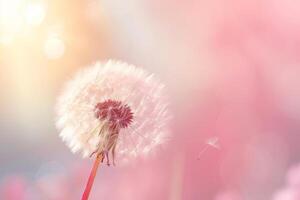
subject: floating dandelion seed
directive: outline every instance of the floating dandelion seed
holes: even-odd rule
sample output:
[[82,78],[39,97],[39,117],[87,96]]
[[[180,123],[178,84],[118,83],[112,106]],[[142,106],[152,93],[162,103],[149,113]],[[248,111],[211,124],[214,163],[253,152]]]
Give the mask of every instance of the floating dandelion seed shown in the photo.
[[198,155],[198,160],[202,154],[210,147],[212,147],[216,149],[220,149],[219,140],[219,138],[217,137],[214,137],[210,138],[205,141],[205,147],[200,151]]
[[207,138],[206,144],[214,148],[219,149],[220,149],[220,146],[218,142],[219,142],[219,138],[217,137],[213,137],[208,139]]
[[107,165],[110,165],[110,154],[112,157],[114,165],[116,157],[120,161],[129,161],[133,158],[146,155],[154,151],[155,147],[163,143],[167,137],[168,133],[168,122],[169,116],[166,99],[163,90],[164,86],[151,75],[139,68],[125,63],[114,61],[110,61],[106,63],[97,63],[93,66],[80,71],[67,85],[59,99],[57,105],[57,127],[60,131],[60,136],[73,152],[79,152],[85,157],[91,157],[95,155],[96,159],[84,194],[82,199],[88,199],[89,194],[99,163],[106,159]]

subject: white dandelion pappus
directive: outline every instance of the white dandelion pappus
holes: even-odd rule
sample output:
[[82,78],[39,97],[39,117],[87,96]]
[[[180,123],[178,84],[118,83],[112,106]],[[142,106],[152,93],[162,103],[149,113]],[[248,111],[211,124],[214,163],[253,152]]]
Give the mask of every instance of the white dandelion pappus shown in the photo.
[[60,137],[74,153],[79,151],[85,158],[99,152],[105,156],[109,162],[109,152],[114,157],[115,155],[122,160],[129,160],[134,157],[142,156],[154,151],[155,147],[163,143],[167,137],[168,133],[168,124],[169,114],[167,108],[167,103],[164,91],[164,86],[150,74],[146,72],[142,69],[119,61],[109,61],[105,63],[98,62],[94,65],[84,69],[77,73],[73,79],[66,84],[62,94],[59,98],[56,106],[57,116],[56,126],[60,131]]

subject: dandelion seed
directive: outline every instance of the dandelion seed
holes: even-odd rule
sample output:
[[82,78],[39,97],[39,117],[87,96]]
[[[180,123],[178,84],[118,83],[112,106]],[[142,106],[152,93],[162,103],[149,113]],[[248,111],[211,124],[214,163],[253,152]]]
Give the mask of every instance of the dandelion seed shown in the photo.
[[199,152],[198,156],[198,160],[199,160],[201,155],[208,150],[209,147],[212,147],[216,149],[220,149],[220,146],[218,142],[219,142],[219,138],[217,137],[213,137],[208,139],[207,139],[205,143],[205,147]]
[[214,148],[219,149],[220,149],[220,146],[218,142],[219,142],[219,138],[217,137],[213,137],[208,139],[207,138],[206,144]]
[[114,166],[116,157],[120,161],[129,161],[135,157],[142,156],[154,151],[157,146],[161,145],[168,135],[168,126],[169,114],[167,108],[167,104],[163,89],[163,85],[151,75],[139,68],[125,63],[114,61],[110,61],[106,63],[97,63],[91,67],[80,71],[66,86],[57,103],[57,127],[60,131],[60,136],[73,152],[80,152],[83,157],[92,157],[95,155],[96,159],[85,191],[82,199],[87,199],[94,180],[99,163],[106,159],[107,165],[110,165],[110,154],[112,158]]

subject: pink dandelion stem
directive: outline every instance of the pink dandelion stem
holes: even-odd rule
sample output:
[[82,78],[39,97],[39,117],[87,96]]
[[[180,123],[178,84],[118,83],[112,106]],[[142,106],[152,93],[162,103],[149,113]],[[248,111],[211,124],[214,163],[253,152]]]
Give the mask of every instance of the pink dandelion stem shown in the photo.
[[90,192],[92,188],[94,182],[95,176],[96,178],[97,171],[101,161],[102,161],[103,157],[102,153],[101,155],[100,153],[96,158],[94,162],[94,164],[92,170],[91,170],[89,178],[86,186],[81,200],[88,200]]

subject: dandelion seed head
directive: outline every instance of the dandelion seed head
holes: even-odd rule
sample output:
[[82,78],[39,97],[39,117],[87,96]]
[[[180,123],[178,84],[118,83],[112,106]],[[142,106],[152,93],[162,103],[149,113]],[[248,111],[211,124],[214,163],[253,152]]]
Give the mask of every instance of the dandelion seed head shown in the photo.
[[109,145],[107,139],[109,135],[114,133],[117,137],[116,154],[118,161],[123,160],[129,160],[134,157],[142,156],[154,152],[157,146],[161,145],[169,136],[168,124],[170,117],[168,109],[168,105],[164,90],[164,86],[152,75],[140,68],[122,62],[114,61],[109,61],[105,63],[99,62],[78,72],[65,86],[57,102],[56,108],[57,118],[56,125],[60,133],[62,139],[73,152],[80,152],[84,158],[88,156],[101,146]]

